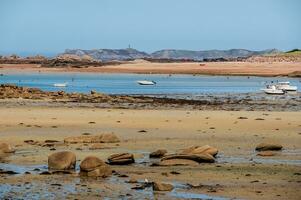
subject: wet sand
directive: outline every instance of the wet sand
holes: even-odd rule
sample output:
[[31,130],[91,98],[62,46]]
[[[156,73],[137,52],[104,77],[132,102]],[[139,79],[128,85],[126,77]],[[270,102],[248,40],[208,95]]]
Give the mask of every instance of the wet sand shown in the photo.
[[36,64],[0,64],[0,73],[31,72],[82,72],[105,73],[130,73],[153,74],[192,74],[215,75],[235,75],[258,76],[286,76],[296,72],[300,73],[301,69],[301,63],[299,62],[236,62],[214,62],[200,63],[196,62],[180,63],[153,63],[145,61],[133,61],[118,65],[108,65],[100,67],[87,67],[83,66],[79,68],[62,67],[50,68],[41,67],[40,65]]
[[[176,109],[156,110],[151,109],[143,110],[68,107],[68,105],[61,107],[43,107],[33,106],[9,107],[1,105],[0,110],[0,140],[16,146],[16,153],[2,159],[9,167],[16,166],[30,167],[37,166],[42,171],[47,169],[47,156],[55,151],[70,150],[76,154],[78,164],[85,156],[94,155],[104,160],[113,153],[128,152],[135,154],[136,161],[134,165],[111,167],[118,173],[107,179],[82,179],[75,174],[55,175],[40,175],[32,169],[26,169],[32,174],[24,175],[0,175],[0,183],[4,196],[14,198],[29,195],[28,191],[41,196],[46,195],[62,199],[86,199],[98,197],[104,197],[134,199],[181,199],[189,197],[203,197],[196,195],[204,194],[214,197],[249,199],[299,199],[301,182],[300,170],[301,162],[301,112],[233,111],[180,110]],[[151,167],[151,163],[156,161],[148,158],[149,153],[158,149],[167,149],[170,154],[193,145],[206,145],[206,143],[219,149],[216,163],[193,166]],[[105,132],[114,132],[122,141],[117,144],[104,144],[105,149],[95,150],[89,150],[90,145],[76,144],[67,145],[63,143],[55,146],[56,150],[52,151],[47,147],[26,144],[22,141],[31,139],[41,141],[52,139],[62,141],[65,137],[79,135],[86,133],[96,134]],[[140,190],[131,189],[135,184],[126,183],[131,177],[139,180],[160,181],[171,183],[177,188],[171,192],[153,193],[150,189]],[[256,157],[255,146],[262,142],[275,142],[283,145],[285,149],[271,157]],[[187,187],[187,183],[195,186],[202,185],[198,187]],[[121,177],[117,174],[125,174],[129,177]],[[147,132],[138,132],[142,130]]]

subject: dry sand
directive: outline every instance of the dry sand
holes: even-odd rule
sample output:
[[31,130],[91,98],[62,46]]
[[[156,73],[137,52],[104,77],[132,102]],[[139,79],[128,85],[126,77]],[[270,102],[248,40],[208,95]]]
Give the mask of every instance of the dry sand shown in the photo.
[[[88,146],[80,144],[56,146],[56,151],[68,149],[76,153],[78,162],[88,155],[96,155],[104,160],[112,153],[123,152],[132,152],[138,161],[150,152],[160,148],[166,149],[171,153],[193,145],[203,145],[207,144],[219,148],[219,156],[216,164],[204,164],[194,167],[151,167],[147,164],[131,166],[113,167],[118,172],[140,180],[159,180],[172,183],[188,183],[196,185],[203,184],[204,186],[188,191],[195,193],[203,193],[215,196],[248,199],[300,199],[301,193],[299,189],[301,185],[300,167],[301,153],[301,112],[293,112],[217,111],[151,110],[110,109],[84,108],[69,108],[29,107],[25,106],[16,108],[0,107],[0,140],[17,146],[17,153],[4,159],[10,164],[25,165],[47,165],[47,155],[53,152],[46,147],[38,147],[23,143],[24,140],[30,139],[43,141],[47,139],[54,139],[62,141],[65,137],[87,133],[94,134],[108,132],[114,132],[122,141],[117,144],[103,144],[109,148],[93,151],[89,150]],[[137,193],[133,190],[123,187],[124,183],[129,178],[123,178],[120,185],[110,179],[109,182],[80,180],[80,184],[84,183],[88,185],[90,192],[83,190],[77,194],[68,194],[69,199],[77,198],[88,199],[97,196],[110,196],[116,198],[131,192],[133,199],[148,197],[143,193]],[[49,192],[53,190],[59,195],[62,189],[57,191],[47,184],[53,183],[70,184],[76,180],[69,175],[55,176],[28,175],[24,176],[0,176],[0,184],[23,185],[26,180],[35,185],[30,192],[44,191],[39,187],[47,187]],[[254,149],[257,144],[262,142],[276,142],[284,145],[284,150],[273,157],[258,158]],[[159,199],[172,199],[163,193],[154,195]],[[174,170],[181,174],[176,175],[169,173]],[[20,194],[26,190],[21,186]],[[244,116],[248,119],[237,119]],[[254,120],[261,117],[265,120]],[[98,188],[104,188],[101,192]],[[147,130],[143,133],[138,131]],[[77,150],[78,146],[82,150]]]
[[0,73],[21,72],[29,72],[33,71],[40,72],[86,72],[109,73],[123,73],[166,74],[194,74],[217,75],[245,75],[252,76],[250,75],[265,76],[275,76],[282,75],[284,76],[294,72],[301,72],[301,62],[263,62],[259,63],[253,62],[217,62],[199,63],[195,62],[191,63],[152,63],[144,61],[139,61],[137,62],[129,62],[124,64],[118,65],[110,65],[99,67],[65,68],[67,67],[47,68],[43,68],[39,65],[31,64],[0,64]]

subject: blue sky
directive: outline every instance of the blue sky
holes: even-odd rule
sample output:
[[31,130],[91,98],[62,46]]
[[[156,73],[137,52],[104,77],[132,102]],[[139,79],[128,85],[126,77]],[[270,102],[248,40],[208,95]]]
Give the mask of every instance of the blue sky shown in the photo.
[[271,48],[277,48],[281,50],[288,50],[294,48],[301,48],[301,0],[295,0],[80,0],[0,0],[0,54],[16,53],[25,55],[38,53],[48,55],[62,52],[67,48],[93,49],[98,48],[126,48],[130,43],[133,48],[148,52],[164,49],[183,49],[198,50],[241,48],[259,50]]

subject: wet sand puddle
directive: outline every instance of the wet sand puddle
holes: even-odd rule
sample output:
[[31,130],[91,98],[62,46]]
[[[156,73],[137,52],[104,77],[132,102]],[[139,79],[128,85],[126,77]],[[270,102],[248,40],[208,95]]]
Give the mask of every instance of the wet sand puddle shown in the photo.
[[[129,176],[123,176],[116,172],[109,178],[93,178],[79,177],[79,163],[74,171],[48,171],[47,165],[17,165],[6,163],[0,163],[0,175],[6,179],[5,183],[0,183],[0,196],[5,198],[22,199],[62,199],[74,197],[79,197],[84,194],[101,197],[105,199],[178,199],[209,199],[218,200],[229,199],[218,196],[211,196],[196,192],[191,192],[192,187],[188,183],[170,182],[175,188],[169,192],[154,192],[151,184],[144,180],[138,180],[137,183],[129,183]],[[257,156],[255,152],[251,152],[250,157],[234,156],[227,156],[221,153],[216,157],[216,163],[239,163],[253,163],[272,164],[301,165],[301,160],[284,160],[277,158],[261,158]],[[128,152],[138,155],[135,164],[130,166],[139,168],[148,167],[153,163],[159,161],[159,159],[150,159],[148,151],[134,150]],[[283,150],[280,154],[287,156],[291,155],[296,156],[301,155],[301,150]],[[31,152],[24,152],[22,153],[30,154]],[[9,180],[13,177],[13,181]]]
[[277,155],[269,157],[264,157],[256,156],[257,152],[254,152],[248,156],[243,157],[241,156],[230,156],[219,153],[216,160],[217,163],[229,163],[238,164],[247,163],[266,164],[277,164],[290,165],[294,165],[301,166],[301,160],[289,159],[282,159],[282,157],[284,157],[288,158],[291,156],[301,156],[301,149],[296,149],[298,150],[283,150]]
[[[61,174],[56,174],[52,175],[48,174],[48,170],[46,165],[23,166],[1,163],[0,166],[0,172],[7,172],[11,175],[16,177],[25,176],[30,173],[30,175],[42,175],[36,180],[0,184],[0,196],[6,198],[12,197],[15,199],[25,199],[53,199],[77,196],[79,194],[90,193],[92,189],[89,185],[97,185],[98,187],[93,189],[93,192],[106,199],[125,199],[132,198],[137,199],[144,198],[155,199],[159,197],[161,199],[202,199],[223,200],[228,198],[210,196],[203,194],[193,193],[186,191],[190,189],[189,185],[176,182],[173,182],[174,189],[170,192],[154,192],[151,183],[147,183],[143,180],[138,180],[138,182],[133,184],[126,182],[129,180],[123,178],[119,178],[115,172],[112,177],[103,179],[99,178],[80,178],[75,172],[79,172],[79,166],[76,167],[76,171],[72,172],[73,176]],[[138,185],[142,185],[141,189],[132,189]],[[118,187],[118,192],[114,191]],[[10,172],[16,172],[14,174]],[[104,197],[109,196],[111,197]]]
[[[294,165],[301,166],[301,160],[287,159],[282,159],[283,155],[284,157],[295,156],[301,156],[301,149],[296,149],[298,150],[283,150],[279,153],[281,157],[280,158],[276,155],[277,156],[267,157],[262,157],[256,156],[257,152],[252,152],[249,157],[234,156],[230,156],[219,153],[216,158],[216,164],[220,163],[221,164],[225,163],[240,164],[252,163],[263,164],[277,164]],[[136,162],[135,166],[145,166],[160,160],[161,159],[151,158],[150,160],[149,156],[150,152],[142,151],[136,150],[138,151],[129,151],[130,153],[143,155],[141,157],[137,159],[136,158]]]

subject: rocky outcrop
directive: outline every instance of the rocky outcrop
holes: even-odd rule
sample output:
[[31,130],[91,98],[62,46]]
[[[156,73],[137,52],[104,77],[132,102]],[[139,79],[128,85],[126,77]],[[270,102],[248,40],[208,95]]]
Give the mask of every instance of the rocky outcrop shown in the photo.
[[278,151],[282,149],[283,147],[282,145],[274,143],[261,143],[257,145],[256,148],[257,151]]
[[80,167],[80,174],[81,176],[96,177],[107,177],[111,175],[112,173],[112,172],[111,168],[100,159],[94,156],[91,156],[87,157],[81,162]]
[[134,155],[129,153],[120,153],[118,154],[114,154],[108,157],[108,164],[113,165],[124,165],[131,164],[135,162],[134,157]]
[[81,143],[115,143],[120,142],[120,139],[113,133],[104,133],[106,134],[96,135],[90,135],[72,136],[64,139],[65,144],[66,143],[74,143],[72,144]]
[[159,182],[154,182],[153,185],[153,190],[156,191],[170,191],[174,189],[172,188],[174,188],[172,184],[165,183]]
[[152,158],[160,158],[164,156],[167,152],[167,150],[163,149],[159,149],[155,151],[150,153],[149,157]]
[[0,153],[14,153],[15,151],[15,150],[10,144],[4,143],[0,143]]
[[48,168],[51,170],[66,170],[75,169],[76,159],[76,158],[75,154],[69,151],[61,151],[63,152],[58,152],[51,154],[48,158]]

